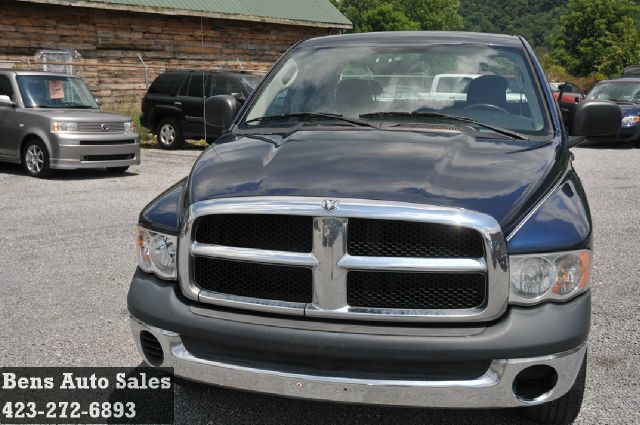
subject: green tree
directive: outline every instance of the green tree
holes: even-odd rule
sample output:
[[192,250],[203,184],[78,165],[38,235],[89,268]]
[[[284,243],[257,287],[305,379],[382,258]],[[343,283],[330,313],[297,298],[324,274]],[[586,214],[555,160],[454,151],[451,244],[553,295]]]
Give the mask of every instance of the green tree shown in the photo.
[[404,12],[408,18],[420,24],[420,28],[424,30],[443,30],[447,31],[454,30],[458,30],[463,28],[463,19],[459,13],[460,5],[460,0],[397,0],[396,3]]
[[561,16],[567,13],[567,0],[461,0],[460,12],[464,20],[464,29],[470,31],[511,34],[524,36],[531,45],[540,50],[550,50],[553,42],[554,34],[558,32]]
[[375,7],[363,14],[358,27],[356,30],[360,32],[385,31],[396,31],[419,30],[420,24],[411,20],[401,11],[397,9],[395,5],[391,4],[384,4]]
[[630,0],[569,0],[568,8],[570,12],[561,18],[560,25],[560,33],[555,42],[556,49],[553,55],[554,59],[571,73],[580,76],[585,76],[596,72],[610,75],[620,73],[623,66],[640,63],[640,52],[637,47],[640,40],[640,29],[638,23],[638,18],[640,10],[637,4]]
[[368,11],[385,3],[381,0],[331,0],[335,7],[353,23],[353,32],[361,32],[362,20],[363,15]]
[[[365,31],[369,28],[382,28],[386,26],[394,28],[398,25],[397,19],[402,19],[401,15],[406,16],[408,22],[419,23],[416,29],[431,30],[453,30],[462,28],[463,21],[458,11],[460,4],[459,0],[350,0],[330,0],[353,24],[355,33]],[[363,24],[364,14],[368,14],[366,27]],[[375,17],[385,20],[375,23],[371,20]],[[410,23],[408,28],[402,29],[410,29],[416,26]],[[386,25],[386,22],[396,22],[392,25]]]

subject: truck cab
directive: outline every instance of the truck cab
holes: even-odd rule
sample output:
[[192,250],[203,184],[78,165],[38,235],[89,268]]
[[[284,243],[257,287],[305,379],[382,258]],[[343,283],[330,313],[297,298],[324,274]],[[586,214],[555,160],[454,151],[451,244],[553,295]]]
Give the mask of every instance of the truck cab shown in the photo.
[[[143,359],[152,366],[172,367],[176,376],[203,383],[285,396],[339,402],[434,408],[523,408],[529,417],[543,424],[569,423],[578,415],[584,389],[591,304],[592,225],[588,203],[569,150],[586,136],[606,134],[620,126],[620,109],[607,101],[580,102],[573,111],[572,128],[565,128],[540,66],[526,40],[515,36],[442,32],[403,32],[342,35],[311,39],[294,46],[277,63],[241,108],[234,96],[215,96],[206,101],[205,121],[228,129],[196,162],[189,176],[168,189],[141,212],[137,232],[138,267],[131,283],[128,302],[134,339]],[[407,75],[473,75],[464,97],[445,100],[420,96],[389,97],[399,83],[405,91]],[[522,95],[508,98],[509,89]]]

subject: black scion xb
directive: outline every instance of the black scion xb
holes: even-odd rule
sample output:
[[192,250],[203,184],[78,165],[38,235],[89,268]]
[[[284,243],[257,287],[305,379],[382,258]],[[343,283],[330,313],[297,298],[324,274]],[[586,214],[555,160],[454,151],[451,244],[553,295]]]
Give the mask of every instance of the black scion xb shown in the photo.
[[[134,338],[144,360],[151,365],[173,367],[178,377],[209,384],[293,397],[340,402],[422,407],[467,408],[520,408],[540,424],[569,424],[580,411],[585,382],[591,307],[592,222],[585,193],[572,164],[570,149],[588,136],[611,134],[621,126],[620,108],[606,101],[583,101],[574,108],[570,128],[565,129],[541,67],[525,39],[515,36],[465,33],[411,32],[356,34],[313,39],[294,46],[277,63],[241,108],[234,95],[208,98],[205,115],[208,124],[229,129],[196,162],[191,173],[142,210],[137,231],[139,267],[131,284],[128,301]],[[448,82],[432,92],[434,78]]]

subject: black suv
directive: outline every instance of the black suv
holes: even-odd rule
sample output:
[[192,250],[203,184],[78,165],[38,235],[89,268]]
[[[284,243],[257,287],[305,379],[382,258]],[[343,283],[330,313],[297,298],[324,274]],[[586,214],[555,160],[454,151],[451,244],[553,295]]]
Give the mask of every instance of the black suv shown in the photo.
[[177,149],[183,144],[185,139],[205,139],[210,142],[214,140],[222,133],[222,128],[206,125],[206,133],[203,119],[204,99],[216,95],[233,95],[241,104],[246,99],[260,81],[261,77],[243,72],[203,71],[182,70],[163,73],[154,80],[143,99],[142,106],[141,124],[155,133],[161,147],[167,149]]

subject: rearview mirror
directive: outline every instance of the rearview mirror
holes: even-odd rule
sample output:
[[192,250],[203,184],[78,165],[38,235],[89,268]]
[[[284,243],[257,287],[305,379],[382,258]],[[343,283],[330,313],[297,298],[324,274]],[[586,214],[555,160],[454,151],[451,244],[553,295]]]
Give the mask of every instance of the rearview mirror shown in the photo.
[[226,129],[231,125],[238,111],[238,101],[234,96],[228,95],[217,95],[207,99],[205,105],[205,123],[210,126],[219,127]]
[[15,106],[15,104],[8,95],[0,95],[0,106]]

